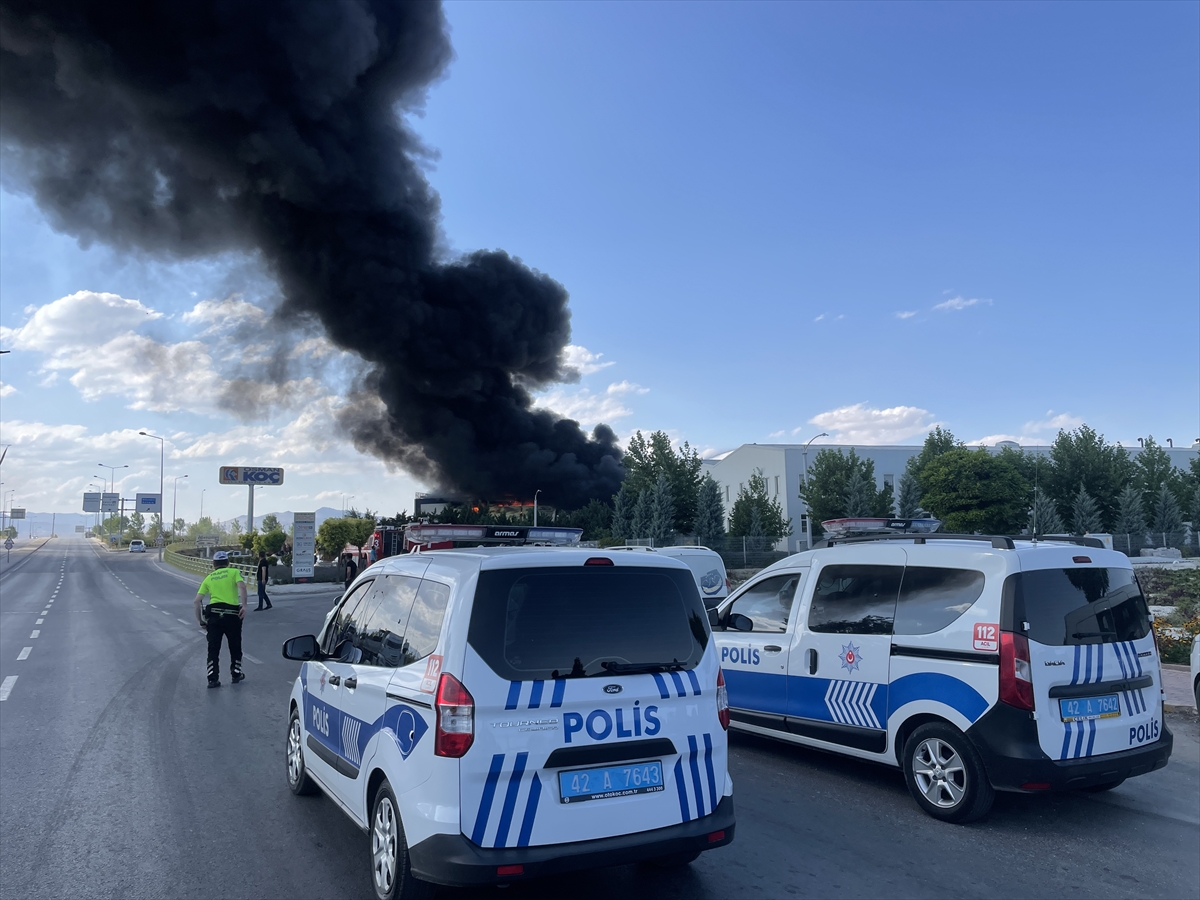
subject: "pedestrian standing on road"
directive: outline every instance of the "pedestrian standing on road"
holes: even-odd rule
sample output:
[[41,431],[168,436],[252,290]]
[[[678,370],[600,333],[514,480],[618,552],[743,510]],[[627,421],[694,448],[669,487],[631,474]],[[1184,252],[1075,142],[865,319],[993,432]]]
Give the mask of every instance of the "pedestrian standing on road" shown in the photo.
[[352,582],[357,574],[358,569],[353,557],[349,554],[344,554],[343,558],[345,569],[345,580],[344,585],[347,590]]
[[269,575],[269,567],[265,551],[260,551],[260,555],[257,567],[256,575],[258,596],[258,604],[256,611],[273,608],[266,591]]
[[[231,681],[235,684],[245,679],[242,670],[242,622],[247,610],[247,588],[239,570],[229,567],[227,552],[218,550],[213,556],[213,570],[205,578],[199,588],[194,601],[194,608],[197,619],[208,638],[208,658],[207,667],[209,688],[220,687],[219,663],[222,635],[227,639],[231,661]],[[207,606],[201,607],[207,596]]]

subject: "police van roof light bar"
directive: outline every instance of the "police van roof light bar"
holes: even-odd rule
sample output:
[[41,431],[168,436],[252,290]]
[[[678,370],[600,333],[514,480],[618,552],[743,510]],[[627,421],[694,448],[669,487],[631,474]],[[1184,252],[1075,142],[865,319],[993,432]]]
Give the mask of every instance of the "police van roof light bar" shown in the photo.
[[815,543],[814,550],[837,545],[891,540],[912,542],[916,544],[922,544],[932,540],[964,540],[990,543],[994,549],[1016,549],[1012,538],[1004,536],[935,533],[929,534],[880,533],[867,535],[831,536]]

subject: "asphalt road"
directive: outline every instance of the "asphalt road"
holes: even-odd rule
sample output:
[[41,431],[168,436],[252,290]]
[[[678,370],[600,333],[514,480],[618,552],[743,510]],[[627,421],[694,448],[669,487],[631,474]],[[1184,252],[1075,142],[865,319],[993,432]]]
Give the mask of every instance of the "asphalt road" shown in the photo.
[[[205,689],[203,640],[190,615],[195,580],[162,568],[153,555],[103,553],[79,538],[52,541],[0,576],[0,686],[0,795],[0,897],[370,898],[367,840],[325,797],[294,798],[286,788],[283,753],[286,701],[298,665],[279,657],[282,639],[317,629],[333,595],[276,595],[274,611],[249,613],[245,631],[246,683]],[[1001,796],[987,820],[967,827],[940,824],[919,813],[894,771],[747,736],[731,737],[739,832],[734,845],[709,853],[681,873],[624,867],[476,892],[439,891],[439,898],[614,897],[1200,897],[1200,739],[1195,718],[1171,718],[1177,749],[1168,767],[1103,795]]]

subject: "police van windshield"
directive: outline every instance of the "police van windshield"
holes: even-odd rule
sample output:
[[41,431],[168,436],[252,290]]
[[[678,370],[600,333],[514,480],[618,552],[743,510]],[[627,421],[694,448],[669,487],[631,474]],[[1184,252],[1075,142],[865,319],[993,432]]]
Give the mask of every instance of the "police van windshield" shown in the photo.
[[1132,641],[1145,637],[1150,628],[1149,609],[1131,570],[1119,568],[1080,568],[1033,570],[1013,576],[1017,582],[1016,603],[1017,620],[1029,622],[1028,638],[1044,645],[1067,645]]
[[480,572],[467,640],[498,676],[515,681],[622,674],[692,668],[699,663],[709,638],[707,619],[692,575],[689,570],[599,566],[508,569]]

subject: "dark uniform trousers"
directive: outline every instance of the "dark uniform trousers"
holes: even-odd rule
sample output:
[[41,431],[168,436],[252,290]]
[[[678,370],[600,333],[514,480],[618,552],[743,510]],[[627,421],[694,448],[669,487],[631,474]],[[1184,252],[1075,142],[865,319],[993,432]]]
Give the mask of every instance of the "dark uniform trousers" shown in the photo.
[[222,636],[227,639],[231,661],[230,674],[240,674],[242,667],[242,621],[238,614],[238,607],[227,607],[223,609],[215,605],[209,605],[206,617],[208,648],[208,677],[211,682],[219,679],[219,664]]

